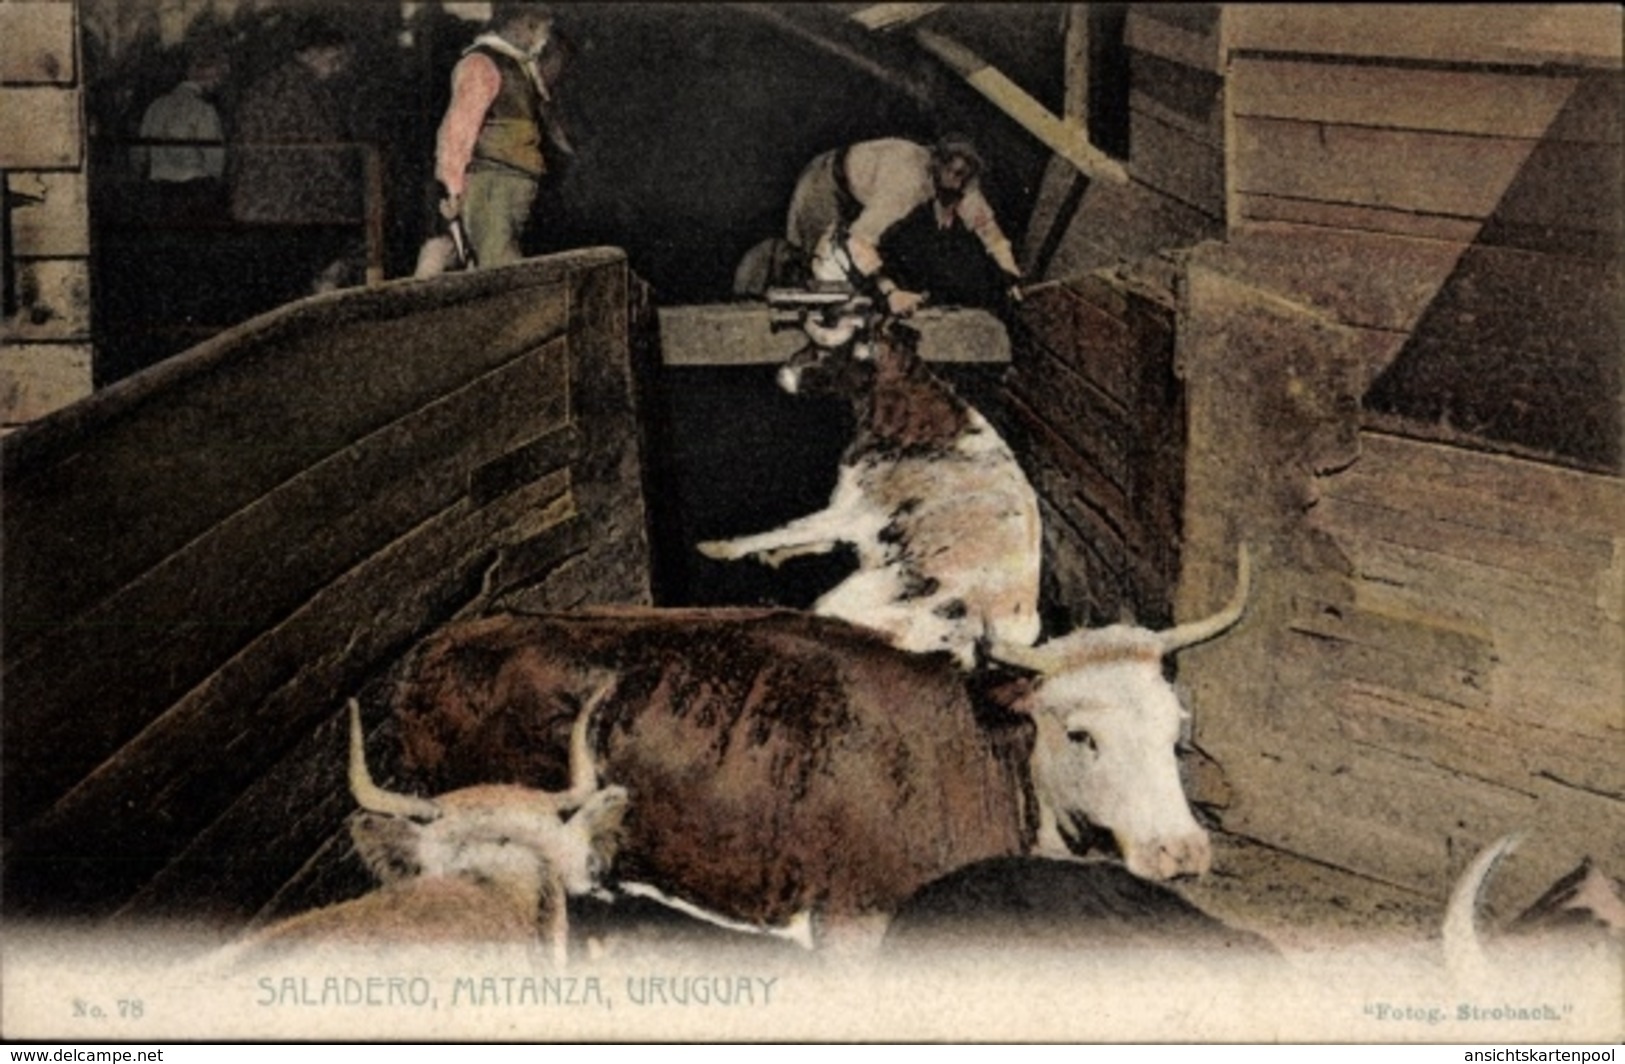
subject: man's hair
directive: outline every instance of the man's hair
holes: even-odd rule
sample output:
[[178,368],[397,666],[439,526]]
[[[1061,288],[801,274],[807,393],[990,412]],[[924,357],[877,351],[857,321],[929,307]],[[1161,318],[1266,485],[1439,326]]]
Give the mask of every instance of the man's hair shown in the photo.
[[194,43],[186,49],[186,77],[194,79],[218,73],[222,76],[229,74],[231,63],[229,51],[219,43],[210,41]]
[[319,17],[311,17],[300,25],[294,38],[294,50],[299,53],[315,49],[340,49],[350,47],[351,41],[347,34],[331,23]]
[[528,2],[528,0],[500,0],[492,5],[491,26],[499,29],[524,20],[537,21],[545,19],[550,20],[554,17],[551,5],[544,3]]
[[932,147],[931,152],[933,162],[943,164],[955,159],[962,159],[972,167],[973,175],[979,175],[985,168],[984,160],[974,142],[968,136],[958,133],[949,133],[939,138]]

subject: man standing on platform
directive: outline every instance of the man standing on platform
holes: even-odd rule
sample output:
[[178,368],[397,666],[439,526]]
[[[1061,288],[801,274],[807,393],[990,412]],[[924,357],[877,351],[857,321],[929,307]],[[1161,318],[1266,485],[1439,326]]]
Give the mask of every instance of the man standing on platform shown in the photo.
[[452,72],[452,98],[438,131],[435,175],[443,190],[440,212],[448,222],[460,218],[466,230],[474,263],[484,268],[515,262],[523,256],[521,244],[546,166],[545,141],[567,154],[573,151],[562,129],[539,61],[552,35],[553,15],[548,5],[532,3],[496,3],[489,26],[464,53]]

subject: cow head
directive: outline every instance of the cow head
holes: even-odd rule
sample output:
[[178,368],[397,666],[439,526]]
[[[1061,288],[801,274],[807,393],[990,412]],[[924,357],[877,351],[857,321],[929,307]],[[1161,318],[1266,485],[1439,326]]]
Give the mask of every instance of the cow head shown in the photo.
[[803,327],[813,342],[793,355],[778,372],[779,387],[792,394],[831,395],[854,398],[872,389],[877,376],[900,377],[924,365],[918,354],[919,332],[898,321],[854,313],[840,315],[827,324],[809,317]]
[[389,884],[415,878],[468,877],[503,893],[515,904],[538,913],[543,925],[551,930],[556,954],[563,954],[563,896],[593,891],[613,857],[627,805],[627,791],[618,785],[600,788],[586,737],[592,712],[612,686],[605,682],[590,698],[572,726],[569,789],[557,793],[504,784],[476,785],[430,799],[387,791],[374,783],[365,761],[358,706],[350,704],[351,746],[349,776],[352,793],[363,811],[352,820],[351,831],[359,854],[382,883]]
[[1079,838],[1084,824],[1111,832],[1131,872],[1150,880],[1203,874],[1212,863],[1208,836],[1193,817],[1180,783],[1176,750],[1186,712],[1163,673],[1163,659],[1180,649],[1215,637],[1238,621],[1244,610],[1250,585],[1250,562],[1244,547],[1239,556],[1237,587],[1230,602],[1214,616],[1161,632],[1125,625],[1080,630],[1037,647],[998,644],[990,649],[990,657],[1037,673],[1032,685],[1011,707],[1032,717],[1038,730],[1031,768],[1040,808],[1041,848],[1053,850]]

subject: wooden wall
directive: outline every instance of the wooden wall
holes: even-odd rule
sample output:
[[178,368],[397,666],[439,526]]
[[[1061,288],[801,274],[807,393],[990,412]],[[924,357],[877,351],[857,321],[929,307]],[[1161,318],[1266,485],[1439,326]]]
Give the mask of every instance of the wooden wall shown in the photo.
[[587,601],[647,602],[650,578],[628,338],[628,271],[621,253],[600,248],[427,283],[402,282],[303,301],[251,322],[12,435],[4,444],[4,810],[7,912],[95,917],[183,912],[190,918],[238,922],[273,900],[332,835],[350,808],[343,781],[343,706],[419,636],[458,613],[504,603],[564,607]]
[[1172,591],[1178,572],[1185,422],[1182,391],[1174,375],[1174,311],[1171,294],[1156,278],[1097,272],[1034,296],[1023,309],[1014,369],[1007,377],[1003,409],[1019,455],[1042,500],[1045,545],[1047,628],[1055,635],[1081,625],[1132,619],[1158,626],[1171,617]]
[[[1429,319],[1462,248],[1441,242],[1269,227],[1243,233],[1191,256],[1177,339],[1190,416],[1180,616],[1208,610],[1231,584],[1235,544],[1250,543],[1261,575],[1248,617],[1233,635],[1181,655],[1181,679],[1190,686],[1199,743],[1221,766],[1234,800],[1223,827],[1281,849],[1441,900],[1475,850],[1504,833],[1527,830],[1530,840],[1497,878],[1494,897],[1523,905],[1587,854],[1616,872],[1625,862],[1625,779],[1616,753],[1625,734],[1625,621],[1621,615],[1625,483],[1620,476],[1500,453],[1495,440],[1442,442],[1365,408],[1372,384]],[[1561,398],[1570,383],[1554,378],[1547,386]]]
[[[1248,616],[1231,636],[1180,655],[1201,748],[1218,760],[1222,781],[1207,781],[1227,799],[1223,828],[1325,865],[1441,899],[1476,848],[1515,829],[1532,835],[1496,881],[1496,897],[1526,902],[1588,852],[1617,875],[1625,865],[1625,780],[1617,766],[1625,702],[1621,349],[1624,345],[1621,13],[1609,5],[1131,5],[1123,37],[1131,65],[1129,186],[1078,188],[1051,170],[1024,253],[1066,284],[1028,302],[1032,350],[1018,349],[1012,387],[1026,431],[1023,451],[1046,498],[1046,559],[1069,595],[1092,596],[1093,620],[1110,619],[1110,590],[1138,551],[1161,559],[1175,617],[1209,613],[1233,587],[1236,546],[1250,544],[1259,574]],[[1122,382],[1167,365],[1169,403],[1142,409],[1178,425],[1130,418]],[[1184,446],[1152,474],[1167,486],[1148,496],[1124,489],[1149,440]]]
[[[1222,4],[1135,4],[1129,6],[1120,41],[1109,42],[1116,56],[1094,56],[1097,63],[1123,80],[1109,92],[1095,91],[1125,110],[1118,120],[1127,122],[1129,183],[1090,182],[1062,159],[1053,160],[1041,184],[1028,226],[1021,262],[1035,276],[1065,278],[1197,243],[1222,234],[1225,222],[1225,81],[1221,73]],[[1104,31],[1097,21],[1091,32]],[[1095,125],[1106,119],[1092,115]],[[1096,109],[1107,101],[1095,99]]]
[[0,428],[30,421],[87,395],[92,390],[90,252],[83,122],[83,80],[78,55],[76,7],[72,0],[10,0],[0,8],[0,128],[0,180],[4,185],[4,242],[0,249],[0,269],[4,275],[5,306],[0,332]]

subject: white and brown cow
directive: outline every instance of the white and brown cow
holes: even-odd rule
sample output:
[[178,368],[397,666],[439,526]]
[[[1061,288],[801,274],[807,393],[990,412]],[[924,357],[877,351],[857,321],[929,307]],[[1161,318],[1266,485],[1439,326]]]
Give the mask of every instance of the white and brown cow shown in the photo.
[[983,416],[933,373],[917,352],[918,332],[890,321],[870,329],[864,318],[853,315],[826,329],[807,323],[814,341],[779,370],[780,386],[792,393],[837,395],[849,399],[856,413],[857,431],[843,458],[829,506],[771,531],[698,544],[701,553],[722,560],[755,558],[769,564],[850,544],[857,551],[858,569],[816,601],[812,611],[876,628],[900,648],[914,652],[949,651],[966,670],[975,666],[978,643],[1032,644],[1041,633],[1038,606],[1042,546],[1038,498],[1010,448]]
[[553,614],[503,615],[454,624],[433,636],[403,663],[394,694],[405,768],[436,788],[497,779],[541,787],[561,778],[561,736],[572,720],[583,675],[607,669],[619,679],[604,707],[595,752],[605,778],[626,788],[632,798],[616,874],[717,916],[759,928],[787,928],[814,912],[819,934],[847,921],[888,914],[924,883],[983,858],[1033,852],[1064,853],[1102,831],[1114,838],[1130,870],[1150,879],[1205,872],[1211,858],[1206,834],[1194,819],[1180,785],[1175,751],[1183,711],[1162,672],[1162,654],[1220,632],[1239,618],[1247,592],[1245,571],[1234,600],[1210,620],[1163,634],[1123,628],[1036,649],[1020,674],[964,674],[946,656],[903,653],[870,629],[793,611],[604,609]]
[[602,679],[588,689],[571,731],[567,789],[554,793],[511,784],[479,784],[428,799],[384,790],[374,783],[365,761],[359,709],[351,700],[349,786],[362,811],[351,820],[350,830],[357,851],[381,885],[365,895],[290,918],[254,934],[218,962],[227,968],[239,968],[318,956],[335,963],[356,960],[370,963],[416,950],[423,956],[449,958],[458,946],[502,959],[562,966],[566,960],[567,928],[566,897],[593,891],[610,864],[627,804],[627,790],[618,786],[600,787],[587,736],[594,710],[612,688]]

